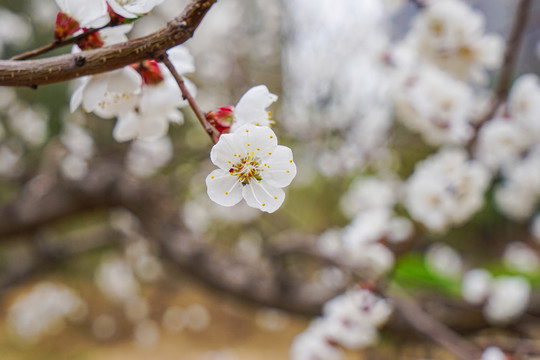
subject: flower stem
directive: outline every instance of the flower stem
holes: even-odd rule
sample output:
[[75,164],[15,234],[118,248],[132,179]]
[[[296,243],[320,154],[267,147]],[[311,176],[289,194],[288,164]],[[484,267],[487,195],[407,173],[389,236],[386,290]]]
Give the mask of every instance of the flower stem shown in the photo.
[[185,85],[183,79],[179,73],[178,73],[169,59],[167,54],[164,53],[157,57],[157,60],[163,63],[168,69],[171,73],[175,79],[182,93],[183,98],[188,101],[189,104],[201,124],[207,133],[210,137],[213,143],[216,144],[218,140],[218,136],[215,130],[208,121],[205,114],[202,111],[191,94],[189,92]]
[[12,57],[8,60],[23,60],[35,57],[48,52],[67,45],[76,44],[80,40],[90,35],[103,29],[112,26],[110,23],[99,28],[90,29],[86,31],[81,34],[62,40],[56,40],[48,44],[38,48],[20,54]]

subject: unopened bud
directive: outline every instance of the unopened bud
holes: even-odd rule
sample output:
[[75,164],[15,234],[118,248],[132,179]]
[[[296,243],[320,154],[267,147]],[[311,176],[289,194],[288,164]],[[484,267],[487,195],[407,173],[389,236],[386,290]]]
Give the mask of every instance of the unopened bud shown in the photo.
[[218,131],[220,135],[224,133],[228,133],[233,122],[234,116],[234,105],[229,105],[227,106],[223,106],[218,108],[218,110],[209,112],[207,114],[207,119],[212,126]]

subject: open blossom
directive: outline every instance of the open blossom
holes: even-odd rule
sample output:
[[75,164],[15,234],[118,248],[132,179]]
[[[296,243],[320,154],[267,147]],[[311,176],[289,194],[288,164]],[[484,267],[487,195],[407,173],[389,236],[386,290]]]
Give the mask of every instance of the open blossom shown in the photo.
[[441,0],[430,2],[424,11],[416,17],[411,31],[405,41],[418,51],[421,57],[462,80],[473,80],[482,82],[486,80],[485,70],[496,68],[500,62],[502,56],[503,44],[503,39],[499,35],[485,34],[485,19],[482,13],[471,8],[466,2],[459,0]]
[[154,7],[162,3],[165,0],[107,0],[107,4],[109,5],[113,12],[122,17],[130,19],[136,18],[142,15],[149,13]]
[[61,29],[68,30],[70,31],[62,35],[69,35],[79,28],[97,28],[106,25],[109,21],[109,17],[106,4],[104,0],[55,0],[60,9],[57,19],[57,31]]
[[288,186],[296,175],[296,167],[293,161],[292,151],[287,147],[278,144],[276,134],[268,127],[247,124],[233,133],[222,135],[216,145],[212,148],[210,156],[212,162],[219,167],[208,175],[206,179],[207,191],[211,200],[223,206],[233,206],[244,198],[249,206],[271,213],[277,210],[283,203],[286,194],[281,188]]
[[250,124],[262,126],[269,126],[273,123],[270,112],[266,111],[268,107],[278,99],[277,95],[270,93],[268,89],[265,85],[258,85],[249,89],[240,99],[236,106],[222,106],[216,111],[208,113],[208,119],[217,130],[221,133],[228,132],[230,127],[230,132],[233,132],[246,124]]
[[443,149],[436,154],[417,164],[414,172],[408,180],[408,186],[405,200],[405,204],[412,217],[423,224],[434,232],[445,232],[450,226],[461,224],[467,220],[483,205],[485,192],[490,180],[489,172],[478,162],[469,160],[464,150],[460,149]]

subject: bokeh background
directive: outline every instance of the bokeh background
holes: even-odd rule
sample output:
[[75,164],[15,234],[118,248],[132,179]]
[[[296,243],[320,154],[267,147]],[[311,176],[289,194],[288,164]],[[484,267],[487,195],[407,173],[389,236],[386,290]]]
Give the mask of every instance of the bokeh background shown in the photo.
[[[528,312],[526,324],[492,329],[483,319],[480,307],[462,312],[461,280],[468,268],[485,267],[494,275],[518,275],[530,282],[532,305],[540,282],[539,242],[531,228],[531,220],[538,212],[538,200],[526,216],[513,216],[496,204],[493,195],[502,175],[494,175],[482,199],[482,205],[463,221],[435,232],[412,215],[402,199],[406,183],[418,163],[447,144],[430,141],[407,122],[403,102],[395,93],[406,93],[407,87],[400,88],[400,49],[414,29],[414,21],[424,10],[422,1],[222,0],[213,6],[193,36],[186,44],[195,60],[196,72],[186,76],[197,85],[197,102],[206,111],[233,104],[253,85],[264,84],[280,98],[271,108],[280,142],[292,148],[299,171],[282,208],[271,215],[246,207],[223,208],[207,199],[204,178],[214,168],[208,159],[211,144],[189,108],[183,109],[184,124],[171,124],[168,137],[150,145],[138,142],[118,143],[111,137],[114,121],[81,112],[70,113],[68,108],[72,82],[29,88],[0,88],[0,359],[287,359],[293,338],[306,329],[325,301],[366,278],[396,284],[418,299],[428,299],[428,307],[461,333],[484,346],[500,340],[509,349],[522,338],[534,349],[540,349],[538,309]],[[389,265],[365,248],[353,263],[365,261],[367,270],[355,272],[327,259],[339,245],[336,237],[367,204],[378,202],[384,194],[375,187],[359,195],[358,180],[367,178],[389,185],[393,214],[401,220],[396,242],[376,238],[393,250]],[[53,0],[3,0],[0,9],[0,54],[3,59],[50,42],[58,9]],[[366,350],[347,352],[349,359],[434,359],[453,358],[443,349],[408,330],[402,321],[394,319],[390,331],[381,331],[379,344]],[[516,0],[472,0],[464,2],[484,15],[486,34],[499,36],[502,43],[510,31]],[[540,1],[534,0],[514,75],[540,72]],[[129,37],[138,37],[159,29],[184,10],[187,0],[168,0],[137,22]],[[467,117],[477,119],[486,107],[487,92],[497,82],[498,66],[482,68],[481,80],[462,79],[475,95]],[[506,247],[515,240],[528,244],[523,257],[504,257]],[[528,268],[508,266],[509,262],[530,264]],[[69,52],[64,48],[47,55]],[[456,145],[465,149],[467,140]]]

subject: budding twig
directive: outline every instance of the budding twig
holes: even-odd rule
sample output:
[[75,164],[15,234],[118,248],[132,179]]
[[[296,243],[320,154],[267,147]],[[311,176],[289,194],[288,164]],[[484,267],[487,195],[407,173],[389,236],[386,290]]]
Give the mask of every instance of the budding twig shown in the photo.
[[23,60],[35,57],[48,52],[67,45],[76,44],[80,40],[88,36],[105,28],[112,26],[110,23],[99,28],[90,29],[79,35],[68,38],[61,40],[56,40],[48,44],[43,46],[20,54],[12,57],[8,60]]
[[507,99],[514,71],[529,17],[531,0],[521,0],[517,7],[512,26],[506,44],[503,62],[498,75],[498,79],[490,104],[488,111],[481,117],[475,125],[475,134],[469,142],[468,147],[470,150],[476,141],[480,128],[494,116],[499,106]]
[[[84,51],[77,54],[68,54],[39,59],[21,61],[5,60],[0,60],[0,86],[27,86],[51,84],[89,75],[97,74],[118,69],[145,60],[154,59],[159,54],[170,48],[183,43],[193,36],[194,32],[209,9],[218,0],[192,0],[181,15],[168,23],[166,27],[149,35],[118,44],[106,46],[97,49]],[[77,66],[83,62],[83,66]]]
[[198,105],[195,100],[186,87],[182,77],[176,70],[174,66],[171,62],[167,54],[163,53],[156,59],[163,63],[168,69],[171,73],[175,79],[182,93],[183,98],[188,101],[189,104],[201,124],[207,133],[210,137],[214,144],[216,144],[218,140],[218,136],[215,131],[215,130],[208,121],[205,114],[202,111]]

